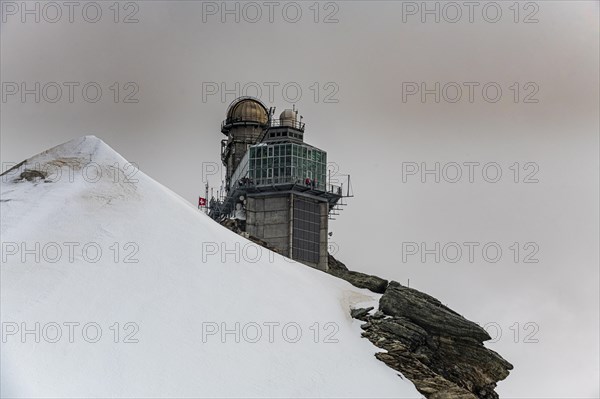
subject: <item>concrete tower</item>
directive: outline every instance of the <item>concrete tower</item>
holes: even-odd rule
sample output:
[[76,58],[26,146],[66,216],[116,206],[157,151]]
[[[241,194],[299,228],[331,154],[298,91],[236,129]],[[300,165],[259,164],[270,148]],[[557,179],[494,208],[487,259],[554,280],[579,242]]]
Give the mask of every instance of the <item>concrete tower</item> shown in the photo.
[[350,195],[348,175],[347,180],[348,190],[345,196],[341,185],[334,185],[327,179],[327,153],[304,142],[305,124],[300,121],[296,109],[285,109],[278,118],[274,118],[274,108],[268,109],[257,99],[246,97],[235,100],[229,107],[221,131],[229,137],[222,141],[222,159],[227,169],[226,197],[219,200],[211,200],[210,215],[217,220],[228,218],[237,219],[247,233],[263,240],[287,256],[310,266],[324,270],[328,269],[328,222],[332,213],[339,209],[341,199]]

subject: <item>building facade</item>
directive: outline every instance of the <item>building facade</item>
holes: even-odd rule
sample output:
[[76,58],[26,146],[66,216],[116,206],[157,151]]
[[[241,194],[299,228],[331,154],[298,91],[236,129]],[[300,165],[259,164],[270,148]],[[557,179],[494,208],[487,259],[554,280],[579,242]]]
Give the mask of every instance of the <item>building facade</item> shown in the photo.
[[221,132],[228,137],[221,142],[221,159],[226,168],[225,179],[225,195],[221,198],[210,200],[209,215],[218,221],[227,218],[237,219],[245,232],[263,240],[286,256],[315,268],[328,270],[328,237],[330,216],[340,209],[342,198],[350,196],[349,176],[346,191],[342,184],[335,185],[328,179],[327,152],[305,143],[304,138],[305,126],[295,109],[286,109],[275,119],[275,108],[267,108],[259,99],[248,97],[243,97],[235,100],[228,108],[226,118],[221,125]]

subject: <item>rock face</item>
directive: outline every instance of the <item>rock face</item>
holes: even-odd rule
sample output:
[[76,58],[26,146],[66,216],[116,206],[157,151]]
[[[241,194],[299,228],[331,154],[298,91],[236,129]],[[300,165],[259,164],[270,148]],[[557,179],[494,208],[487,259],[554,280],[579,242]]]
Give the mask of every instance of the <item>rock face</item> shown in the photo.
[[[411,381],[422,394],[429,399],[497,399],[499,395],[494,391],[497,382],[506,378],[513,366],[495,352],[484,347],[483,342],[491,339],[484,329],[445,306],[438,300],[424,293],[378,277],[350,270],[330,254],[328,262],[329,268],[327,273],[347,281],[356,287],[369,289],[373,292],[383,294],[379,303],[379,310],[370,315],[373,308],[351,309],[351,316],[365,322],[361,327],[364,331],[361,335],[370,340],[374,345],[387,351],[374,355],[379,359]],[[221,224],[239,234],[244,234],[236,222],[229,220]],[[267,243],[252,236],[247,236],[250,240],[271,250]]]
[[417,290],[402,286],[399,282],[392,281],[389,285],[379,304],[380,310],[388,315],[405,318],[416,324],[421,326],[430,332],[465,338],[470,338],[482,342],[492,339],[485,330],[476,324],[464,318],[444,305],[436,299],[428,295]]
[[378,277],[354,271],[350,271],[343,263],[337,260],[330,254],[328,262],[329,268],[328,273],[345,280],[359,288],[364,288],[376,293],[384,293],[388,285],[388,281]]
[[386,317],[382,318],[368,315],[359,318],[366,322],[363,326],[363,336],[380,348],[387,350],[387,353],[377,353],[376,357],[412,381],[418,390],[429,399],[456,398],[469,398],[494,399],[499,397],[494,390],[497,382],[506,378],[513,366],[496,353],[484,347],[483,342],[490,339],[489,335],[478,325],[465,319],[430,296],[392,281],[380,301],[379,308]]
[[367,316],[370,311],[374,309],[373,307],[368,307],[370,308],[365,308],[351,309],[351,317],[354,318],[358,319],[362,319]]

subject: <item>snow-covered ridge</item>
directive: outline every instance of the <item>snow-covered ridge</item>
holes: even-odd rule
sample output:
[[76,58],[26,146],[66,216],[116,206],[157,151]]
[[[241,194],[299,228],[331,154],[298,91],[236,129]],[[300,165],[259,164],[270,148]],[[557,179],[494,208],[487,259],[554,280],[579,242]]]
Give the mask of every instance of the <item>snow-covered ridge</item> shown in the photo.
[[[89,135],[47,150],[3,175],[0,183],[2,251],[0,304],[2,326],[1,395],[12,397],[330,397],[420,397],[415,387],[373,356],[378,349],[361,337],[360,322],[349,317],[349,307],[376,299],[375,295],[321,272],[286,259],[257,246],[217,224],[174,193],[137,170],[101,140]],[[25,172],[31,171],[49,172],[45,177]]]

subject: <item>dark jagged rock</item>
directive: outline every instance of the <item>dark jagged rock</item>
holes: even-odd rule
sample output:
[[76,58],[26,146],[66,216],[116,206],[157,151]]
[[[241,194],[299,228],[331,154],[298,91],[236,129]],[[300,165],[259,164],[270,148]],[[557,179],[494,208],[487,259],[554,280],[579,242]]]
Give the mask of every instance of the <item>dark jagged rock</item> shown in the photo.
[[351,309],[351,317],[356,319],[363,320],[365,319],[365,315],[366,317],[370,311],[374,309],[373,307],[368,307],[370,308],[363,308]]
[[363,273],[352,271],[342,272],[344,271],[329,271],[329,273],[337,277],[347,281],[351,284],[359,288],[364,288],[376,293],[384,293],[387,286],[388,281],[375,276],[369,275]]
[[40,171],[31,169],[27,169],[21,173],[18,179],[15,179],[15,182],[18,181],[26,180],[30,182],[32,182],[39,179],[42,180],[46,178],[48,173]]
[[380,310],[389,317],[382,319],[367,315],[363,335],[378,347],[385,349],[388,353],[377,353],[376,357],[411,380],[419,391],[429,399],[454,398],[466,398],[495,399],[499,397],[494,390],[497,382],[506,378],[513,366],[496,353],[483,346],[483,341],[490,339],[489,335],[478,325],[467,320],[432,297],[416,290],[401,286],[399,283],[392,281],[380,301]]
[[341,262],[336,259],[331,254],[328,261],[329,267],[328,273],[347,281],[358,288],[364,288],[376,293],[384,293],[388,285],[388,281],[379,277],[370,275],[355,271],[351,271]]
[[330,269],[328,273],[343,279],[360,288],[366,288],[377,293],[384,293],[380,300],[379,311],[372,315],[360,313],[360,317],[355,317],[356,310],[351,311],[351,316],[367,322],[362,326],[364,331],[363,336],[379,347],[388,351],[385,353],[377,353],[376,357],[411,380],[419,391],[429,399],[457,398],[462,399],[496,399],[499,395],[494,391],[497,382],[506,378],[513,366],[496,353],[484,347],[483,342],[491,339],[488,333],[478,325],[466,319],[431,296],[393,281],[389,283],[377,277],[351,271],[341,262],[330,255],[329,260]]
[[458,337],[468,338],[472,338],[481,342],[492,339],[484,329],[453,311],[434,298],[417,290],[402,286],[398,282],[392,281],[380,301],[380,310],[389,315],[407,318],[416,324],[420,325],[432,332],[437,332]]
[[385,317],[385,314],[379,310],[375,312],[372,317],[375,319],[380,319]]
[[349,271],[345,264],[338,260],[333,256],[329,254],[328,259],[328,266],[330,271]]

